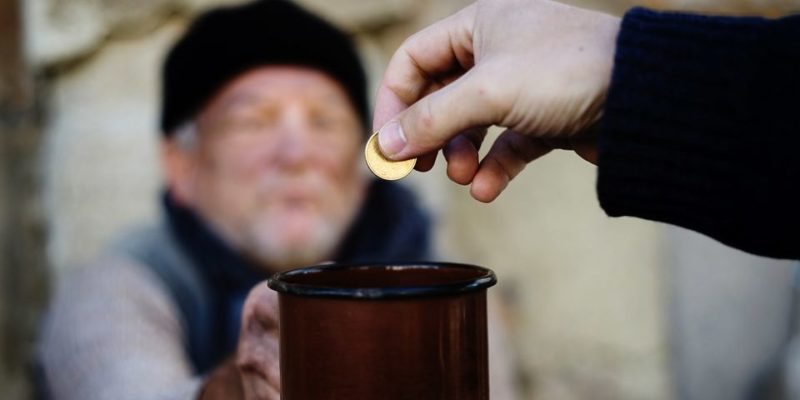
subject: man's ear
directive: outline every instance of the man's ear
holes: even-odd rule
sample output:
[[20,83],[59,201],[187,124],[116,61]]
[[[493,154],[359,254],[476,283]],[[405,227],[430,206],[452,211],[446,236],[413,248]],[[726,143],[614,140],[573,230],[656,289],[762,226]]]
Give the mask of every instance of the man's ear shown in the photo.
[[193,151],[182,146],[172,137],[163,138],[160,145],[160,153],[162,168],[164,172],[167,187],[173,199],[179,204],[186,206],[192,206],[194,197],[194,172],[195,155]]

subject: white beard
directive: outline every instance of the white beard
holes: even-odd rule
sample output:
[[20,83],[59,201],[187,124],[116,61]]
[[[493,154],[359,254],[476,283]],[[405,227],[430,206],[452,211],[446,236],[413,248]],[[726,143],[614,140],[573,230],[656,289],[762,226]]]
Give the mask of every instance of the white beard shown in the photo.
[[334,203],[339,205],[338,209],[329,209],[330,203],[323,205],[318,204],[310,209],[295,208],[286,205],[274,204],[261,215],[251,220],[244,230],[243,245],[241,250],[254,259],[258,264],[270,269],[279,271],[317,264],[326,261],[331,261],[361,206],[361,195],[354,198],[342,199]]
[[273,271],[279,271],[331,261],[361,206],[365,192],[361,185],[364,181],[356,182],[357,187],[334,187],[318,173],[306,173],[298,176],[279,174],[264,177],[259,192],[261,204],[247,213],[240,213],[237,219],[207,218],[211,221],[230,222],[214,224],[233,247],[263,268]]
[[271,222],[260,228],[258,233],[252,232],[251,236],[247,242],[250,244],[246,250],[260,264],[279,271],[316,264],[330,260],[340,243],[349,225],[350,219],[332,221],[319,218],[304,240],[290,240],[285,234],[280,223]]

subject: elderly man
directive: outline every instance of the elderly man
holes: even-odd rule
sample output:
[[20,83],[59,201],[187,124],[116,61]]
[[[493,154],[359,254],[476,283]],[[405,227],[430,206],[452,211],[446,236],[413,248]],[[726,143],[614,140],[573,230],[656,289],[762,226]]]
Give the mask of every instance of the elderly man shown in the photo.
[[408,191],[393,183],[368,180],[361,155],[369,118],[364,72],[354,48],[344,33],[298,7],[283,1],[263,1],[212,11],[202,16],[168,54],[163,73],[162,156],[166,181],[163,223],[128,235],[106,255],[67,281],[58,291],[43,331],[40,354],[47,390],[56,399],[123,399],[278,398],[279,386],[274,294],[258,283],[274,272],[329,260],[344,262],[417,260],[429,257],[429,221]]

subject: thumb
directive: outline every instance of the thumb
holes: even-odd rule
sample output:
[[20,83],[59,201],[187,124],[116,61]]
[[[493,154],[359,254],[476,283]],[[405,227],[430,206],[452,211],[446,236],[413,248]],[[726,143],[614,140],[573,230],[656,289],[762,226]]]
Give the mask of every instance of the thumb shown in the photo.
[[511,100],[493,86],[491,76],[482,72],[477,68],[473,68],[452,83],[422,98],[384,125],[379,131],[378,140],[381,152],[388,158],[394,160],[408,159],[439,150],[452,138],[461,132],[470,128],[483,127],[499,123],[510,108]]

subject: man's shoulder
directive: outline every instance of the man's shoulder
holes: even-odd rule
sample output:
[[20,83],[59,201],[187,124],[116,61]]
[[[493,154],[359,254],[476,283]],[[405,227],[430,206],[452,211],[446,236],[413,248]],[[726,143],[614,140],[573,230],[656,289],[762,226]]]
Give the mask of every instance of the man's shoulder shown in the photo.
[[[64,369],[79,369],[81,379],[87,379],[97,372],[83,369],[88,365],[106,362],[106,366],[124,369],[123,365],[116,362],[120,359],[138,357],[138,347],[171,340],[179,343],[185,334],[184,321],[179,309],[162,280],[140,261],[121,251],[107,251],[91,261],[75,267],[60,276],[48,310],[43,319],[37,347],[37,358],[43,367],[49,384],[54,385],[49,379],[56,379],[56,387],[63,389],[73,383],[60,378],[73,377],[76,372],[72,371],[64,375]],[[113,360],[106,354],[116,354],[119,359]],[[132,334],[137,340],[129,340]],[[82,355],[76,357],[76,351]],[[104,371],[110,374],[114,371]]]
[[67,334],[64,329],[79,329],[74,326],[73,320],[83,320],[90,325],[85,329],[93,329],[105,323],[117,323],[119,318],[133,318],[134,316],[157,321],[178,321],[183,324],[180,305],[173,294],[171,284],[151,266],[146,258],[136,256],[135,251],[159,253],[158,244],[164,245],[163,231],[158,226],[134,229],[120,236],[125,246],[112,245],[91,261],[72,267],[58,277],[48,311],[43,320],[43,343],[51,342],[59,344],[58,336]]
[[[162,293],[166,293],[166,288],[146,264],[145,260],[135,256],[136,249],[143,249],[149,247],[147,243],[158,232],[153,227],[149,229],[125,233],[124,237],[130,236],[131,239],[121,240],[120,243],[127,243],[126,247],[119,245],[115,242],[92,260],[72,267],[58,279],[55,300],[76,300],[113,295],[122,291],[126,293],[133,293],[141,291],[149,292],[156,291]],[[134,240],[139,241],[134,246]]]
[[210,290],[193,259],[185,252],[180,242],[165,220],[158,224],[133,229],[118,237],[108,250],[109,254],[113,257],[131,260],[132,264],[148,271],[182,308],[196,308]]
[[153,224],[137,226],[129,229],[116,236],[109,246],[105,250],[105,255],[113,255],[129,257],[134,257],[143,252],[153,251],[158,248],[174,246],[174,240],[171,235],[168,228],[164,222],[153,223]]
[[129,230],[118,236],[106,250],[106,254],[113,258],[120,258],[131,260],[135,265],[153,272],[162,280],[174,279],[176,275],[183,280],[194,280],[196,273],[194,264],[183,250],[166,222],[161,222],[156,224],[134,228]]
[[58,278],[54,302],[65,302],[69,303],[91,301],[95,298],[126,294],[145,293],[162,295],[168,293],[169,287],[148,263],[153,255],[170,252],[174,244],[162,225],[154,225],[138,227],[124,232],[112,241],[102,253],[90,261],[71,267]]

